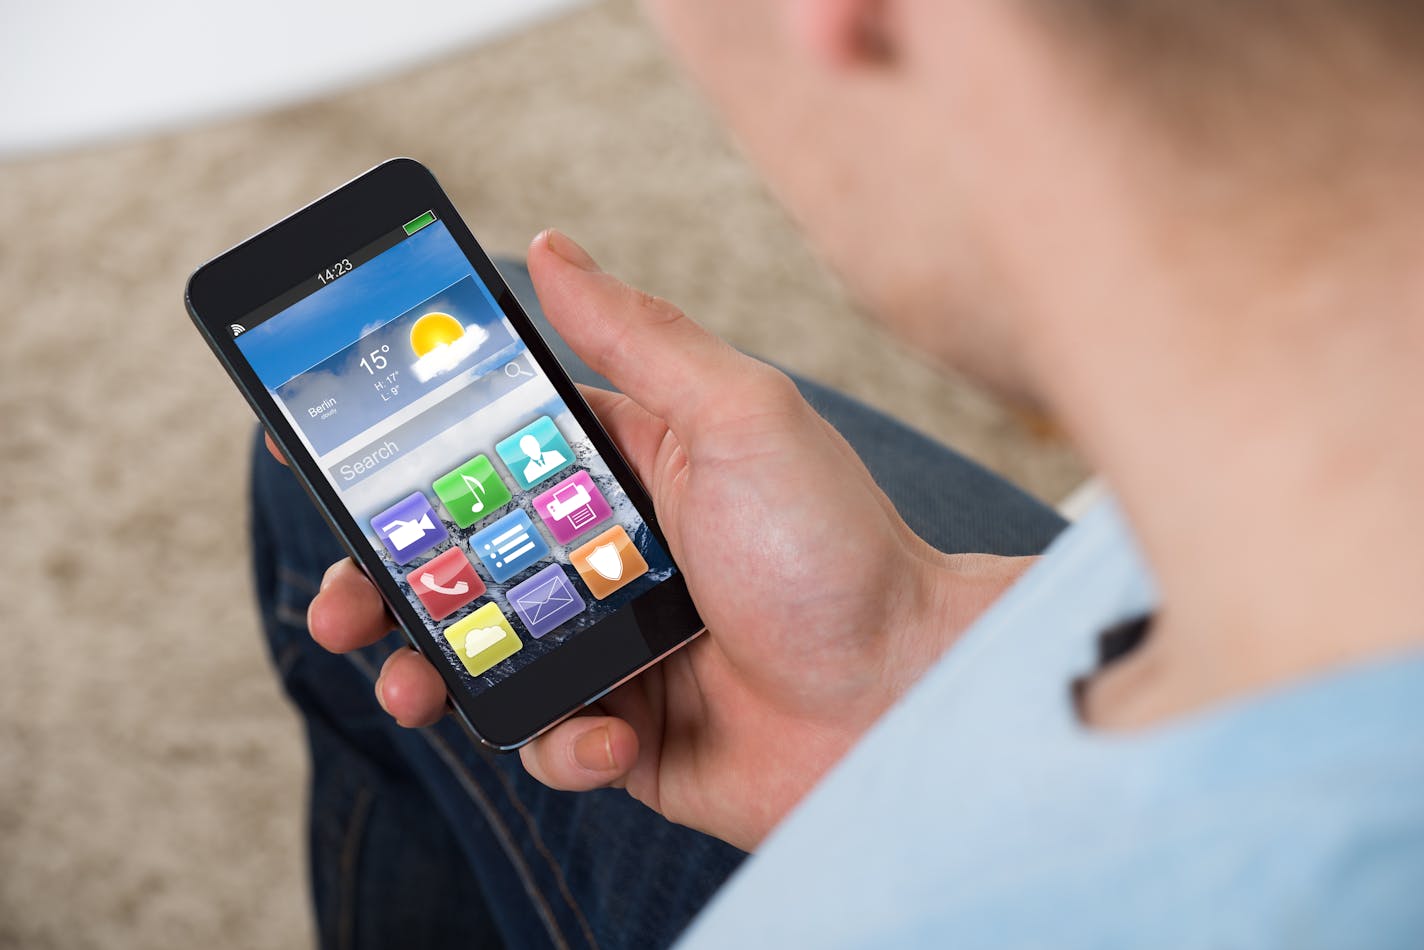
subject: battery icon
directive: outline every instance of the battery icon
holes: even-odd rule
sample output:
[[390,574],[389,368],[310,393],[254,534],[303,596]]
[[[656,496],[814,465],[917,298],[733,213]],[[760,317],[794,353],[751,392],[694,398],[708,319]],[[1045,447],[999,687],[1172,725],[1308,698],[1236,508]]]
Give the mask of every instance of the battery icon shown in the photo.
[[428,211],[420,216],[412,220],[404,225],[404,230],[407,236],[412,235],[423,228],[434,222],[436,218],[433,211]]

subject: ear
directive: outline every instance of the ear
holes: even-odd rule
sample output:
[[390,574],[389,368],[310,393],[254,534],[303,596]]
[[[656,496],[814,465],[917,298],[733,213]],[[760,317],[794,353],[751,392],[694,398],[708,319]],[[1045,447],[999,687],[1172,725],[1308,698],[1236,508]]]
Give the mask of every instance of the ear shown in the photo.
[[847,67],[888,62],[894,58],[895,49],[890,14],[894,0],[790,0],[790,14],[792,34],[806,52],[817,61],[830,67]]

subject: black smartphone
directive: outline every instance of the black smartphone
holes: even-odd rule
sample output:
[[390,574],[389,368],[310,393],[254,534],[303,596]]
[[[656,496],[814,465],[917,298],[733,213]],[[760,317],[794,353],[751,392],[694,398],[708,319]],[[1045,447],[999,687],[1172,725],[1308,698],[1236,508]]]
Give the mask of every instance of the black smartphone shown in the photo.
[[514,749],[694,638],[703,627],[654,517],[650,499],[428,169],[403,157],[385,162],[197,269],[187,284],[186,305],[196,325],[285,455],[310,496],[382,595],[410,642],[433,662],[445,681],[453,709],[476,739],[498,750]]

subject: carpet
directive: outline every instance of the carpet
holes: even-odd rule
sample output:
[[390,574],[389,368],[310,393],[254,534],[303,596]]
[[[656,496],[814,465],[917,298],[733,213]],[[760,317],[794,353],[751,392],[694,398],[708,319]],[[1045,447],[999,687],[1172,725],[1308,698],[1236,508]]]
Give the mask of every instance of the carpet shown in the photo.
[[180,299],[186,275],[198,263],[386,157],[406,153],[432,166],[491,251],[518,255],[539,228],[556,224],[584,242],[607,268],[675,302],[732,342],[882,408],[1055,501],[1083,477],[1080,462],[970,385],[932,370],[857,314],[663,55],[630,1],[596,5],[418,70],[303,106],[155,137],[0,165],[0,512],[0,605],[10,665],[0,695],[0,946],[87,948],[308,945],[312,939],[303,866],[304,773],[300,729],[270,676],[250,597],[243,506],[251,416],[189,324]]

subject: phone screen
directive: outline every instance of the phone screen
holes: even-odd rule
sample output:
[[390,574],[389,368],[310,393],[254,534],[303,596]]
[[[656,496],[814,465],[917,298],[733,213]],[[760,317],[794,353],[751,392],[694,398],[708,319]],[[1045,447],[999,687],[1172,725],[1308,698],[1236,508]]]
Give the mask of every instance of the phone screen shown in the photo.
[[430,211],[326,268],[321,274],[232,325],[235,346],[294,430],[392,578],[472,693],[485,692],[675,575],[674,564],[445,225]]

